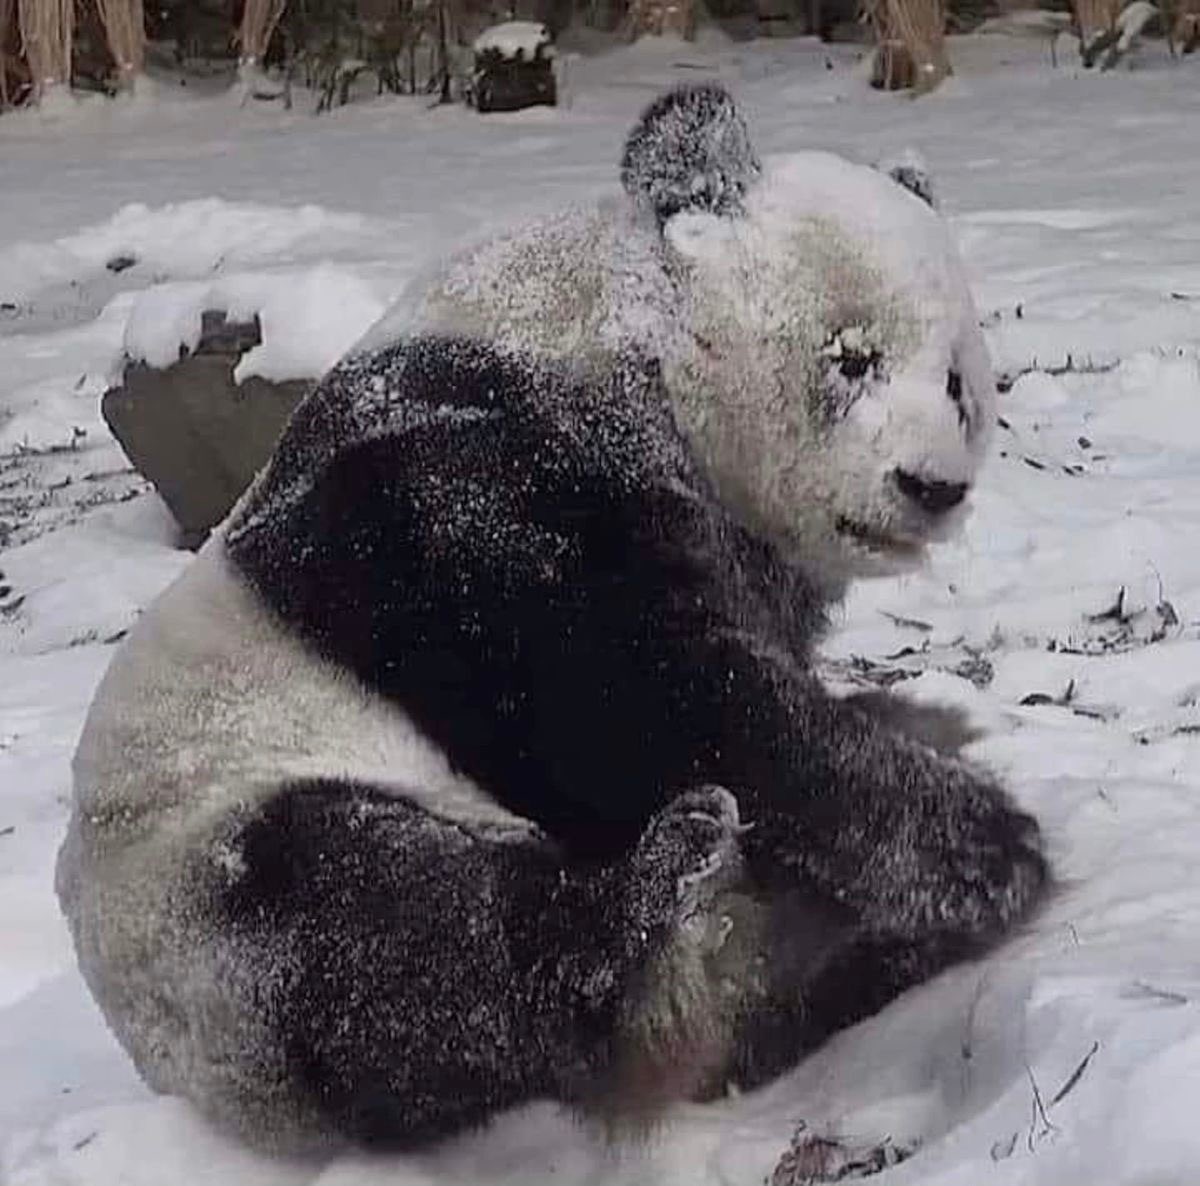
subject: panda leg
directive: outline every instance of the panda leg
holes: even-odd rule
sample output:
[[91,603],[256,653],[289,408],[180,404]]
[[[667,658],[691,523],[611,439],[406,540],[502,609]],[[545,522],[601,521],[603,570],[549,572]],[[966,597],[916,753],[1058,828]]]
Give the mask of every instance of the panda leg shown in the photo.
[[811,966],[800,969],[787,952],[798,950],[793,939],[780,940],[778,923],[794,913],[790,910],[778,911],[778,903],[770,913],[779,915],[771,929],[775,941],[766,958],[771,971],[758,994],[739,1013],[730,1060],[700,1094],[704,1099],[724,1094],[731,1085],[746,1091],[762,1085],[791,1069],[829,1037],[874,1014],[915,984],[921,983],[946,966],[974,954],[969,944],[952,932],[904,938],[838,927],[814,948]]
[[[557,1098],[619,1118],[692,1093],[702,1069],[729,1053],[719,1046],[718,1010],[703,978],[704,956],[722,937],[714,903],[738,871],[736,802],[727,792],[711,788],[682,795],[653,818],[630,854],[614,864],[578,869],[529,831],[498,838],[431,815],[421,807],[378,790],[330,779],[288,785],[227,839],[236,875],[214,895],[215,925],[244,956],[237,979],[248,980],[257,1021],[274,1049],[245,1052],[244,1100],[196,1100],[225,1119],[248,1116],[276,1131],[245,1134],[276,1147],[312,1133],[404,1148],[481,1123],[494,1112],[540,1096]],[[283,1069],[266,1089],[254,1077],[263,1065]],[[692,1066],[694,1077],[682,1082],[677,1067]]]

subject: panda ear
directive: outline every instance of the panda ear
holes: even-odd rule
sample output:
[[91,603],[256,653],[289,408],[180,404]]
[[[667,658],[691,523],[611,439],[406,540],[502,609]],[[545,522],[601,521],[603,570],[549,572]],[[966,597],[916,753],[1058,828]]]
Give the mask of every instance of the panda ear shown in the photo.
[[761,164],[752,146],[746,124],[725,88],[713,82],[679,86],[663,94],[646,109],[628,136],[621,161],[621,180],[628,194],[653,210],[661,226],[672,215],[685,211],[726,215],[740,212],[744,195],[761,172]]
[[912,193],[932,208],[938,209],[932,179],[925,161],[915,150],[909,149],[901,153],[884,159],[876,163],[875,168],[887,174],[903,188]]

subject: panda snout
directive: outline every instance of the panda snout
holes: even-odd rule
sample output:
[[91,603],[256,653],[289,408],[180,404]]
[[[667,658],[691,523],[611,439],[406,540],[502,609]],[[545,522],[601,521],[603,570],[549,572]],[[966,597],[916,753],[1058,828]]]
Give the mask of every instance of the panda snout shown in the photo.
[[892,473],[897,486],[903,495],[916,504],[926,513],[932,515],[942,515],[954,509],[963,501],[969,488],[968,483],[924,478],[898,467]]

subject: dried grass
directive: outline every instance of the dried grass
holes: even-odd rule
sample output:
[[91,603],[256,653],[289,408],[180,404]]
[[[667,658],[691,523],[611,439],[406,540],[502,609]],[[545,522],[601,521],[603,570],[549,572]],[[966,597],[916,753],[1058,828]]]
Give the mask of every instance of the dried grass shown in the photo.
[[694,39],[696,22],[696,8],[694,0],[632,0],[627,11],[622,31],[627,40],[633,40],[646,35],[652,36],[673,35],[689,40]]
[[104,26],[109,48],[117,65],[119,84],[123,89],[132,86],[134,78],[143,70],[145,51],[145,28],[143,0],[97,0],[97,7]]
[[942,0],[868,0],[868,12],[875,32],[878,60],[882,69],[877,69],[878,84],[889,90],[911,87],[921,94],[936,87],[951,71],[945,47],[945,13]]
[[1121,6],[1121,0],[1073,0],[1073,8],[1082,44],[1087,46],[1097,37],[1115,29]]
[[11,100],[8,87],[7,47],[15,31],[16,13],[16,0],[0,0],[0,110],[8,106]]
[[24,54],[32,74],[34,102],[40,100],[49,87],[70,83],[71,57],[74,14],[72,0],[18,0],[18,20]]

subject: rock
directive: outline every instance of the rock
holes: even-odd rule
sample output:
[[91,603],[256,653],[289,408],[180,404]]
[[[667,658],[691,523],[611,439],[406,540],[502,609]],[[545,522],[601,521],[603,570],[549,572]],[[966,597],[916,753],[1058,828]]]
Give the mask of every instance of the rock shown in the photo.
[[180,525],[186,546],[197,546],[228,511],[270,455],[277,438],[295,406],[311,387],[310,381],[272,382],[255,376],[237,384],[232,373],[243,353],[263,341],[258,317],[249,322],[230,322],[222,311],[203,313],[201,337],[195,350],[167,368],[158,369],[139,362],[127,365],[121,385],[104,394],[101,414],[135,468],[155,486]]

